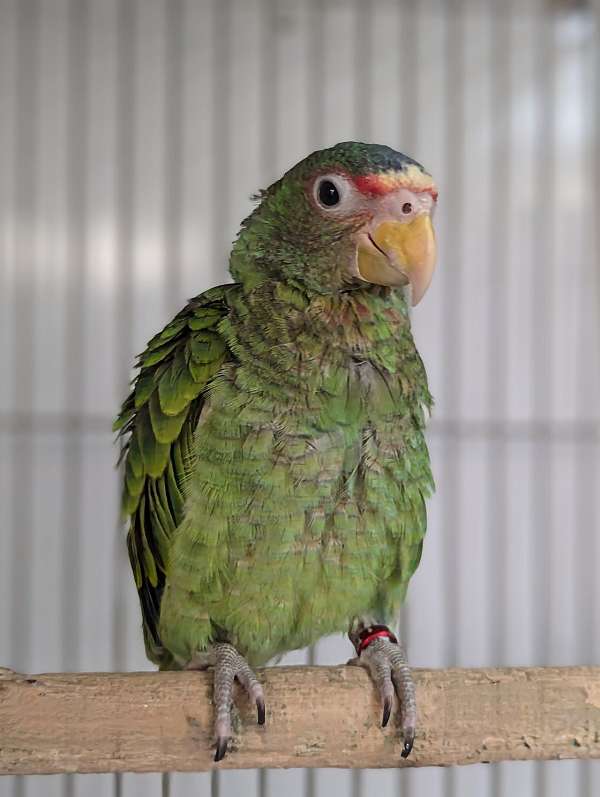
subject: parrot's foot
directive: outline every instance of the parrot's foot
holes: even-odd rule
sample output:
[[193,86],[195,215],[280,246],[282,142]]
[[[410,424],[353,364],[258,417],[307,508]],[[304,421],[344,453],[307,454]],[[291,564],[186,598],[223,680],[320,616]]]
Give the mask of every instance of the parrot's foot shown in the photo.
[[227,746],[232,734],[231,725],[231,709],[233,698],[233,685],[236,678],[242,685],[257,707],[257,720],[259,725],[265,725],[265,704],[263,690],[254,673],[246,661],[230,643],[215,643],[214,648],[215,659],[214,670],[214,689],[213,698],[215,709],[215,727],[216,747],[214,759],[217,762],[223,759],[227,750]]
[[358,656],[349,663],[365,667],[369,672],[379,691],[383,704],[382,728],[388,724],[393,703],[394,691],[396,692],[400,705],[401,717],[401,731],[403,739],[403,749],[401,755],[404,759],[410,754],[414,741],[416,722],[416,698],[414,681],[403,648],[394,635],[386,626],[380,625],[361,626],[357,631],[350,631],[350,638],[355,647]]

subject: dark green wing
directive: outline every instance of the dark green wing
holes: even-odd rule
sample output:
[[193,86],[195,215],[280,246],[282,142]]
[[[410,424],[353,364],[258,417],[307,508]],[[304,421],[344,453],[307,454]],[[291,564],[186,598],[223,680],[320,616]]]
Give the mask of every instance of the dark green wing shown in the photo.
[[171,539],[183,517],[184,505],[184,485],[194,466],[194,431],[202,408],[205,389],[225,360],[232,356],[217,326],[228,312],[227,294],[236,288],[233,284],[213,288],[195,298],[157,335],[150,341],[146,350],[138,359],[139,373],[113,427],[125,441],[122,456],[124,464],[123,513],[130,518],[127,541],[129,555],[141,604],[146,652],[152,661],[164,667],[171,665],[169,654],[162,646],[158,631],[160,606]]

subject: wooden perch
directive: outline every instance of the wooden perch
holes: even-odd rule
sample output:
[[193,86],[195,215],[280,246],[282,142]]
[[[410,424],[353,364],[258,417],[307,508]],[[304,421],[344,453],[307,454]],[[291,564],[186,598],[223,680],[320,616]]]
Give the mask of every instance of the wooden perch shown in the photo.
[[[231,751],[217,768],[292,767],[388,767],[464,764],[510,760],[600,757],[600,668],[571,668],[415,670],[420,721],[413,754],[403,761],[394,718],[387,729],[380,728],[381,706],[367,675],[360,667],[281,667],[258,671],[267,697],[267,724],[263,729],[256,725],[255,711],[241,690],[236,691],[236,734]],[[26,676],[0,669],[0,773],[197,771],[212,769],[212,677],[210,673],[57,674]]]

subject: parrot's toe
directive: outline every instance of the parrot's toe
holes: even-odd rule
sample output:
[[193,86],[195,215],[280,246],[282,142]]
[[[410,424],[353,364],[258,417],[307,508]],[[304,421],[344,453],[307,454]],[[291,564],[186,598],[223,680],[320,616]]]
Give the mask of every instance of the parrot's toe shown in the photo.
[[226,753],[229,739],[229,732],[226,736],[218,736],[217,738],[215,750],[214,761],[217,762],[223,759]]
[[406,759],[412,750],[414,742],[415,732],[414,728],[409,727],[405,729],[404,734],[404,739],[403,748],[401,756]]
[[381,723],[382,727],[386,727],[388,723],[390,717],[393,704],[393,698],[389,696],[386,696],[383,701],[383,712],[382,719]]
[[260,725],[264,725],[265,723],[266,716],[264,699],[262,697],[256,698],[257,714],[257,723]]
[[216,743],[214,761],[218,762],[224,758],[232,735],[231,722],[231,709],[233,698],[233,685],[236,677],[256,705],[257,711],[257,721],[259,725],[264,725],[266,716],[264,695],[262,687],[255,674],[241,654],[237,651],[233,645],[226,643],[218,643],[214,645],[215,655],[214,692],[213,698],[215,709],[215,733]]
[[415,736],[416,716],[416,697],[414,681],[402,647],[397,641],[395,636],[384,626],[368,626],[352,639],[357,651],[359,664],[368,670],[377,687],[383,704],[381,727],[387,726],[392,710],[394,693],[396,694],[400,705],[401,719],[401,734],[403,742],[401,756],[406,759],[412,750]]

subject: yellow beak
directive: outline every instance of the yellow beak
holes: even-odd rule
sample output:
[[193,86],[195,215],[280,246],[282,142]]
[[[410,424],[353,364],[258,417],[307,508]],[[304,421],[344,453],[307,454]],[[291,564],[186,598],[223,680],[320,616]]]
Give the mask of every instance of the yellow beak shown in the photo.
[[413,307],[419,302],[425,293],[431,281],[436,261],[436,241],[429,214],[421,214],[408,223],[388,220],[381,222],[370,236],[360,238],[357,253],[357,266],[361,279],[375,284],[389,286],[401,286],[410,283],[412,294],[411,299]]

